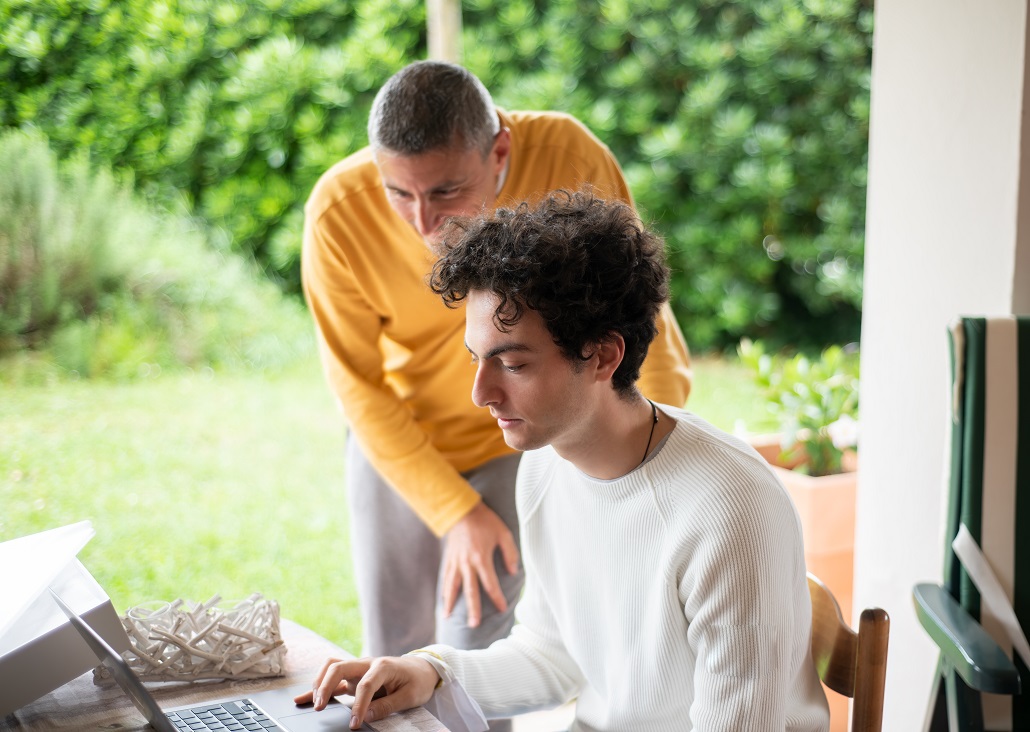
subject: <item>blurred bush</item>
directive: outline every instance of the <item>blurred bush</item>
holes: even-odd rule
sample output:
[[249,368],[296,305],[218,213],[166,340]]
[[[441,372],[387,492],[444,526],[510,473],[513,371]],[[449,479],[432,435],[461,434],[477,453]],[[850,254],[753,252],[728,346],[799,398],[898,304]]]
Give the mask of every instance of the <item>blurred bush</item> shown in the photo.
[[191,218],[158,213],[142,203],[105,168],[92,168],[81,154],[60,164],[41,134],[9,131],[0,135],[0,379],[9,380],[26,358],[44,362],[54,371],[120,379],[151,375],[165,368],[200,367],[277,367],[312,352],[311,326],[300,304],[284,295],[238,255],[221,251],[203,226]]
[[[872,7],[871,0],[655,0],[651,2],[562,0],[467,0],[463,3],[465,64],[482,78],[503,107],[566,110],[586,122],[620,157],[641,210],[665,235],[674,253],[674,306],[694,348],[731,346],[743,335],[788,342],[844,342],[859,336]],[[145,194],[168,201],[183,195],[190,211],[231,234],[231,247],[252,255],[281,286],[296,293],[303,202],[319,174],[338,159],[364,145],[367,110],[375,91],[393,71],[425,54],[425,10],[420,0],[254,0],[245,4],[196,0],[0,0],[0,127],[41,127],[63,157],[84,148],[93,159],[131,172]]]
[[111,214],[125,201],[110,174],[92,175],[80,159],[65,166],[65,176],[61,177],[55,160],[42,136],[8,132],[0,138],[0,317],[0,353],[43,344],[53,332],[77,318],[90,316],[117,290],[129,271],[125,252],[112,245],[114,239],[127,239],[120,220]]

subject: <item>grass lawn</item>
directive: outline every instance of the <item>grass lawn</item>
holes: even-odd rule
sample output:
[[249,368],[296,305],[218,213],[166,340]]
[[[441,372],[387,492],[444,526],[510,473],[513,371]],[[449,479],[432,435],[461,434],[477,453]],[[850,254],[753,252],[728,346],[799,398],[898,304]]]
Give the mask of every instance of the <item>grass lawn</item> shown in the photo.
[[[256,591],[281,602],[283,615],[308,626],[355,653],[360,651],[360,626],[352,584],[347,533],[348,520],[343,479],[343,423],[313,356],[289,370],[274,375],[245,373],[168,375],[133,383],[69,382],[35,386],[0,386],[0,541],[89,518],[97,533],[79,556],[110,595],[119,613],[144,600],[206,600],[216,593],[233,600]],[[731,432],[740,418],[753,427],[762,425],[750,377],[738,364],[702,358],[695,363],[695,385],[689,408]]]
[[765,410],[759,390],[749,370],[740,364],[735,355],[730,359],[706,357],[696,358],[693,363],[693,385],[687,406],[689,410],[706,419],[725,431],[732,433],[760,433],[776,431],[776,423]]
[[97,534],[79,556],[110,595],[120,613],[142,600],[179,598],[206,600],[216,593],[233,600],[257,591],[280,602],[283,614],[356,651],[360,632],[347,548],[347,521],[343,480],[343,424],[313,359],[282,374],[167,375],[131,384],[72,382],[36,387],[4,387],[0,415],[0,540],[89,518]]

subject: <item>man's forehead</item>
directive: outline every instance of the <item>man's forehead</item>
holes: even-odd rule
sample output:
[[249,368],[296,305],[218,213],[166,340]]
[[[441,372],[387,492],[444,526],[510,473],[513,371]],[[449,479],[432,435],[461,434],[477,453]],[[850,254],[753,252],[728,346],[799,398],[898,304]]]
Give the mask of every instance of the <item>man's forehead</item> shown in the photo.
[[[501,296],[492,290],[479,288],[468,289],[466,300],[466,310],[485,316],[494,314],[502,302]],[[501,312],[506,318],[515,314],[516,308],[513,302],[507,302]],[[523,315],[527,309],[522,307]]]
[[484,329],[488,325],[490,330],[494,330],[498,333],[504,333],[500,323],[496,322],[495,314],[497,309],[497,305],[501,305],[501,299],[493,292],[483,289],[474,289],[469,291],[465,306],[466,331],[474,326],[479,329]]
[[[505,325],[497,320],[497,308],[501,301],[498,295],[490,291],[473,289],[469,292],[466,305],[466,344],[469,349],[481,356],[488,352],[503,348],[507,350],[532,351],[540,350],[542,343],[548,343],[552,340],[539,313],[523,306],[518,321],[510,325]],[[507,318],[514,315],[514,304],[509,303],[500,313]]]
[[373,157],[385,181],[391,177],[416,177],[424,181],[463,177],[479,168],[488,165],[488,161],[476,149],[452,148],[440,148],[413,155],[400,154],[385,150],[377,152]]
[[[492,291],[474,289],[469,292],[466,299],[466,341],[473,330],[480,337],[497,337],[506,333],[496,318],[496,311],[501,299]],[[510,333],[511,329],[509,327],[506,332]]]

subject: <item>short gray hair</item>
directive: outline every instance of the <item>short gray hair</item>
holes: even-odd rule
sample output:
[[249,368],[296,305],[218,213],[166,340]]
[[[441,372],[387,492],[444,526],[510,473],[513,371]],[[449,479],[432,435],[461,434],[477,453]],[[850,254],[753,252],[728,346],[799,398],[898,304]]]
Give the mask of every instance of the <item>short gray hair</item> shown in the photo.
[[500,127],[495,107],[488,91],[475,75],[460,66],[438,61],[421,61],[410,64],[392,76],[378,92],[373,103],[368,124],[369,141],[373,151],[385,150],[402,155],[416,155],[435,150],[457,146],[466,149],[479,149],[484,156],[488,154]]

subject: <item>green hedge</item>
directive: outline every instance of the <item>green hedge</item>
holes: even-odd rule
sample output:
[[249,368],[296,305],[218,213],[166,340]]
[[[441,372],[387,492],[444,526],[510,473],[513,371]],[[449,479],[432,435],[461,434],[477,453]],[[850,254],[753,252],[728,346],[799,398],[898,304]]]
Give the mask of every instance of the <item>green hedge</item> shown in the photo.
[[[842,341],[857,337],[859,322],[872,9],[869,0],[655,0],[651,2],[564,0],[465,0],[464,59],[508,108],[551,108],[573,112],[609,143],[623,164],[640,207],[666,236],[675,255],[674,305],[694,347],[725,346],[746,335],[800,342]],[[365,119],[374,91],[393,71],[425,54],[425,9],[420,0],[258,0],[242,3],[207,0],[0,0],[0,127],[36,126],[43,130],[63,156],[84,148],[98,161],[132,172],[142,192],[167,201],[184,195],[188,207],[209,223],[230,232],[234,248],[251,254],[288,290],[296,292],[303,201],[321,171],[365,143]]]
[[740,2],[668,0],[548,3],[537,6],[526,0],[475,0],[467,17],[485,31],[467,49],[467,60],[511,106],[537,105],[565,109],[580,117],[611,146],[622,163],[640,207],[665,234],[674,254],[674,305],[692,344],[726,346],[745,333],[794,343],[847,341],[858,337],[861,298],[872,4],[848,0],[745,0]]

